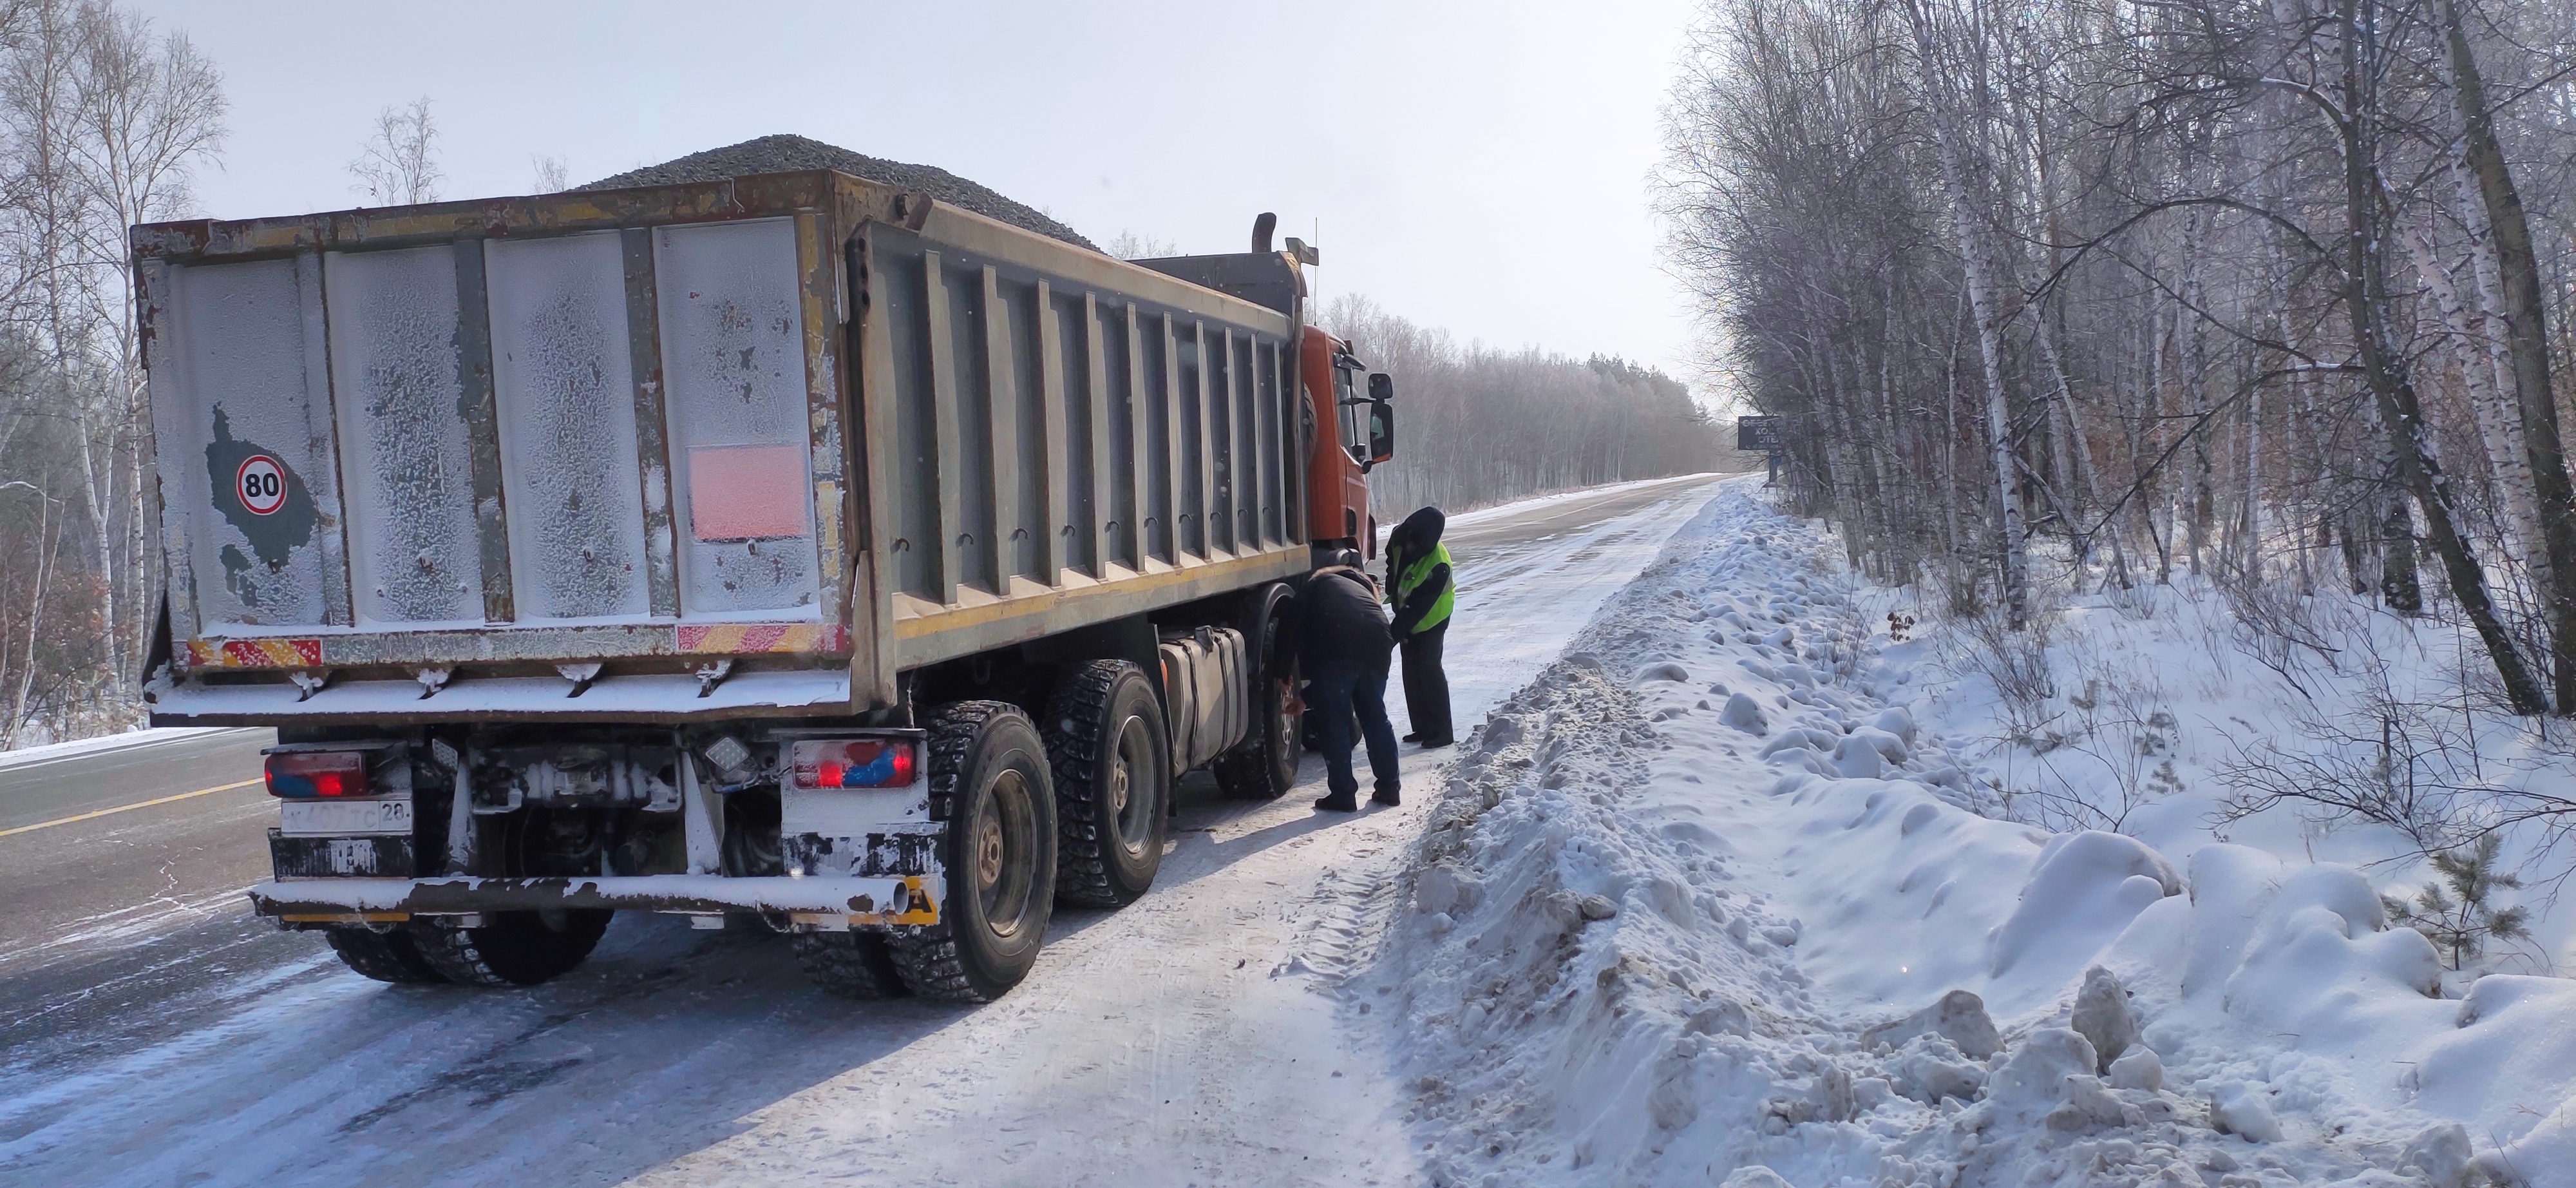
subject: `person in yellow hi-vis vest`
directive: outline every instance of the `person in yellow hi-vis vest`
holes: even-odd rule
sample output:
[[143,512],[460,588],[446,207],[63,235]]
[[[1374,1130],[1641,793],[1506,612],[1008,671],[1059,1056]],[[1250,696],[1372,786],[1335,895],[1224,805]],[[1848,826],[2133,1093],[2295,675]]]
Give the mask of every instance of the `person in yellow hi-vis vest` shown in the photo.
[[1404,694],[1413,733],[1404,737],[1428,749],[1454,744],[1449,686],[1442,665],[1442,651],[1454,604],[1455,591],[1450,554],[1441,540],[1446,518],[1437,507],[1424,507],[1411,514],[1391,533],[1387,543],[1387,597],[1394,610],[1391,632],[1402,656]]

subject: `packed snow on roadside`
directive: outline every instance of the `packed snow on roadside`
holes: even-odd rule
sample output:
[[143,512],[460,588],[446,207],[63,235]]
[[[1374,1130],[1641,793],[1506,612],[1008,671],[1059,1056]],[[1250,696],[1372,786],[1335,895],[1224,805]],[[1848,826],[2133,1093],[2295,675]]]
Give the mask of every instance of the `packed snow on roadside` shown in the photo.
[[1889,639],[1885,595],[1849,579],[1822,528],[1778,513],[1754,484],[1733,482],[1573,642],[1466,742],[1428,822],[1378,964],[1360,979],[1409,1078],[1409,1117],[1433,1177],[1450,1184],[1978,1185],[1983,1184],[2576,1184],[2576,983],[2535,975],[2448,978],[2434,945],[2383,910],[2388,871],[2212,838],[2209,825],[2052,831],[2006,818],[2014,781],[1998,775],[1989,701],[1930,645]]
[[78,739],[25,746],[0,752],[0,770],[37,764],[89,757],[100,752],[145,746],[188,738],[229,732],[234,728],[212,727],[163,727],[159,728],[138,728],[121,732]]

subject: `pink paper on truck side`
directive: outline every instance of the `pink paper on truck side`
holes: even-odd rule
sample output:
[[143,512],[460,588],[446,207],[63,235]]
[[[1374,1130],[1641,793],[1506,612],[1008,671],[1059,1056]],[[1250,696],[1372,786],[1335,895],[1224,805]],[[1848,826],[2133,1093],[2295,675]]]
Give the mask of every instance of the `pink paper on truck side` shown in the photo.
[[806,502],[810,496],[804,481],[807,447],[801,444],[776,445],[701,446],[689,449],[687,469],[692,536],[699,541],[729,541],[802,537],[808,535]]

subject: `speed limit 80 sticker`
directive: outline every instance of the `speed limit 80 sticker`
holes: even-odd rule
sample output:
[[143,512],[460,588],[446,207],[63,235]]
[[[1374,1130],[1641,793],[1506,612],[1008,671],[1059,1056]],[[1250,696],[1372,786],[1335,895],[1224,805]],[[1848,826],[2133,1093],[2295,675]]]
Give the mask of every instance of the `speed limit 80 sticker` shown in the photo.
[[264,516],[277,512],[286,503],[287,481],[283,468],[274,458],[261,454],[244,459],[237,472],[234,488],[244,507],[253,514]]

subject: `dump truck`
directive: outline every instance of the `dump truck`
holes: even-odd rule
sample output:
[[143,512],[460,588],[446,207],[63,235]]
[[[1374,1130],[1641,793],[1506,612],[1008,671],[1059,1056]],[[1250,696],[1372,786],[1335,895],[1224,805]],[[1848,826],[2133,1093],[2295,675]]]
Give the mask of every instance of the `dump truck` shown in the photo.
[[396,983],[532,985],[575,968],[619,910],[783,931],[811,979],[841,995],[990,1000],[1030,970],[1056,902],[1117,908],[1147,892],[1161,863],[1176,780],[1203,768],[1233,797],[1280,797],[1299,763],[1292,609],[1301,578],[1339,548],[1375,549],[1365,471],[1393,455],[1392,381],[1310,322],[1304,243],[1273,250],[1265,214],[1247,252],[1129,263],[850,173],[816,169],[679,184],[244,220],[158,223],[131,230],[166,581],[143,694],[155,725],[272,726],[273,878],[248,893],[257,913],[321,936],[359,974]]

